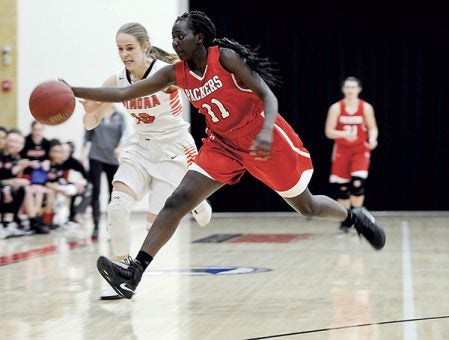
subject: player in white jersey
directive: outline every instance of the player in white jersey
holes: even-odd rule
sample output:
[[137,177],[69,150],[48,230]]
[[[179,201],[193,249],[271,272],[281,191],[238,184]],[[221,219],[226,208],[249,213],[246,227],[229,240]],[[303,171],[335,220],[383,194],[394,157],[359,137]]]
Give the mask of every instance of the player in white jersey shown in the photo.
[[[134,205],[146,192],[150,191],[147,221],[147,229],[151,228],[152,223],[168,198],[180,182],[197,153],[195,142],[189,131],[190,124],[182,118],[183,106],[179,88],[171,86],[165,90],[146,96],[126,101],[123,104],[135,122],[135,133],[124,143],[119,160],[120,164],[113,180],[113,190],[108,208],[108,227],[111,239],[111,246],[114,259],[126,265],[130,249],[129,216]],[[146,29],[138,23],[127,23],[117,31],[116,40],[120,57],[125,67],[104,82],[104,86],[124,87],[153,75],[159,69],[176,60],[175,56],[151,45]],[[86,112],[83,118],[83,124],[87,130],[95,128],[101,120],[107,104],[88,101],[82,101]],[[198,224],[204,226],[209,223],[213,210],[206,200],[191,212]],[[112,288],[103,292],[101,298],[106,300],[121,298]]]

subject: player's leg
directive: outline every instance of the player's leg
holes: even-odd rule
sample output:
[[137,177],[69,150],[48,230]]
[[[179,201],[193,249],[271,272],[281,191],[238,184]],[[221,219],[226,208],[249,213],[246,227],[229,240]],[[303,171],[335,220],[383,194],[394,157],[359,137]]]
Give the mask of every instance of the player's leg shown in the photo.
[[[107,224],[111,242],[112,260],[117,264],[125,268],[129,266],[129,255],[131,242],[130,225],[130,217],[131,211],[135,203],[137,196],[132,189],[128,187],[125,183],[118,181],[114,182],[110,201],[107,208]],[[102,291],[100,299],[103,300],[113,300],[123,298],[110,287],[108,287]]]
[[[113,187],[109,204],[107,210],[107,224],[111,242],[112,260],[118,265],[126,269],[130,262],[129,251],[130,253],[131,239],[130,216],[133,207],[137,199],[142,196],[149,184],[150,179],[146,171],[141,168],[140,163],[131,161],[130,158],[122,161],[113,179]],[[109,300],[122,298],[110,286],[101,293],[101,300]]]
[[130,215],[133,207],[137,199],[137,194],[125,183],[119,180],[115,180],[113,183],[113,188],[110,201],[107,208],[107,224],[111,242],[112,255],[115,260],[123,260],[128,258],[130,247]]
[[[170,171],[164,172],[170,176],[161,177],[174,184],[172,191],[178,186],[189,167],[193,163],[193,159],[198,155],[198,151],[196,147],[195,142],[191,134],[187,133],[176,141],[164,146],[164,151],[177,156],[176,158],[170,157],[171,161],[167,161],[162,163],[163,166],[170,167]],[[209,224],[212,216],[212,208],[210,204],[207,200],[204,200],[190,212],[198,224],[203,227]]]
[[340,221],[344,221],[348,216],[348,211],[345,207],[329,197],[324,195],[312,195],[307,187],[301,194],[293,197],[283,197],[286,202],[294,209],[301,214],[307,217],[330,219]]
[[[333,193],[333,197],[337,200],[337,202],[347,209],[351,209],[350,192],[350,188],[351,183],[345,179],[337,179],[336,181],[335,175],[331,175],[330,181]],[[344,222],[340,222],[339,226],[338,231],[342,233],[348,233],[351,226],[347,225],[346,226]]]
[[142,250],[154,257],[160,249],[171,237],[175,231],[180,221],[185,215],[196,207],[214,192],[223,186],[223,183],[218,182],[196,171],[189,170],[184,177],[179,185],[167,200],[162,210],[160,211],[149,232],[142,247]]
[[[346,182],[331,182],[331,186],[333,190],[333,197],[335,197],[338,203],[339,203],[347,209],[351,209],[350,192],[350,184],[352,183],[344,181]],[[341,233],[348,233],[350,229],[351,226],[345,225],[342,221],[339,226],[338,231]]]
[[192,210],[213,193],[224,185],[224,183],[231,184],[236,183],[241,177],[245,170],[239,161],[234,160],[233,156],[227,154],[212,137],[204,142],[204,144],[190,169],[186,174],[179,185],[167,200],[148,233],[139,253],[136,258],[127,269],[121,268],[105,257],[100,257],[97,262],[97,267],[100,273],[111,285],[117,293],[127,298],[131,298],[140,280],[144,270],[150,263],[162,246],[166,244],[176,230],[180,221],[188,212]]
[[[335,144],[333,149],[332,158],[331,172],[329,180],[333,191],[333,197],[347,209],[351,209],[351,202],[350,198],[351,186],[351,177],[350,173],[351,157],[352,157],[350,148],[345,147]],[[338,229],[339,232],[346,233],[350,230],[351,226],[341,222]]]
[[336,201],[325,195],[312,195],[308,189],[308,185],[312,176],[313,168],[309,152],[303,147],[302,142],[294,131],[285,121],[278,119],[273,130],[273,139],[271,152],[269,160],[262,161],[246,156],[244,157],[246,169],[257,178],[277,192],[287,203],[304,216],[310,217],[331,219],[342,222],[346,225],[354,225],[357,231],[369,241],[374,248],[381,249],[385,243],[385,235],[382,229],[375,222],[371,215],[365,210],[350,211]]
[[118,294],[127,298],[131,298],[136,288],[139,283],[144,270],[161,248],[165,245],[175,232],[181,219],[201,202],[218,189],[224,185],[196,171],[190,171],[187,172],[180,184],[177,188],[167,200],[162,210],[160,211],[148,233],[140,251],[136,258],[127,269],[118,266],[104,257],[100,257],[97,262],[97,267],[102,276],[107,280]]
[[362,207],[364,205],[365,197],[365,185],[367,174],[367,172],[365,176],[365,174],[357,175],[352,176],[351,181],[351,186],[350,193],[351,191],[350,200],[351,204],[354,208],[358,207]]
[[376,249],[381,249],[385,244],[386,238],[383,230],[375,221],[374,217],[364,208],[356,208],[348,210],[340,204],[327,196],[321,195],[312,195],[307,188],[304,192],[297,196],[293,197],[284,197],[285,201],[297,211],[306,216],[311,217],[332,219],[342,221],[344,225],[354,226],[358,233],[364,236],[371,245]]
[[370,158],[371,154],[371,150],[364,145],[359,145],[355,150],[352,160],[350,170],[351,177],[350,198],[351,203],[353,207],[361,207],[364,205],[365,197],[365,185],[369,172]]
[[355,208],[349,211],[340,204],[327,196],[321,195],[312,195],[307,188],[304,192],[297,196],[293,197],[284,197],[284,200],[297,211],[306,216],[311,217],[332,219],[342,221],[344,225],[354,226],[358,233],[364,236],[371,245],[376,249],[381,249],[385,244],[386,238],[383,230],[375,221],[374,217],[364,208]]
[[[150,221],[153,222],[155,217],[163,207],[167,199],[173,192],[180,183],[187,171],[188,157],[185,153],[184,155],[185,150],[192,150],[196,156],[196,148],[193,144],[192,149],[184,148],[181,143],[176,143],[176,145],[168,145],[167,148],[171,154],[178,155],[175,158],[154,163],[151,164],[151,170],[149,170],[152,178],[149,189],[150,190],[149,203],[149,212],[154,218]],[[200,226],[205,226],[210,222],[212,214],[212,209],[208,202],[205,200],[192,210],[192,215]]]
[[350,174],[351,154],[349,153],[350,149],[341,146],[335,143],[332,151],[331,168],[329,180],[332,188],[333,197],[340,203],[344,206],[349,209],[351,207],[350,196]]

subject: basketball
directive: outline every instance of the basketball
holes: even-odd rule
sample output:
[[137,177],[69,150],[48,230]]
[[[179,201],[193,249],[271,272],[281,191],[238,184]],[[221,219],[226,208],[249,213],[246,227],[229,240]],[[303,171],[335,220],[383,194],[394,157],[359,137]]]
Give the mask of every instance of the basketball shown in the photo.
[[75,97],[73,92],[69,86],[61,81],[51,80],[42,83],[35,87],[30,96],[29,101],[29,108],[33,117],[39,122],[46,125],[58,125],[63,123],[69,119],[73,113],[75,106]]

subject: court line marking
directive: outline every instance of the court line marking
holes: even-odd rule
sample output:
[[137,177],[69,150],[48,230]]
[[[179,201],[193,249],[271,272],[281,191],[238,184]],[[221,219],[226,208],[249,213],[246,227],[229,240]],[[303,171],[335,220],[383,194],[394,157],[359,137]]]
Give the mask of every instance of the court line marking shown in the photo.
[[[405,220],[401,220],[402,242],[402,271],[403,293],[403,311],[405,319],[412,319],[416,318],[414,301],[413,282],[412,268],[411,253],[409,231],[409,223]],[[417,334],[416,323],[404,323],[403,332],[403,338],[407,340],[415,340],[418,338]]]
[[[0,267],[6,265],[23,261],[40,256],[42,256],[56,253],[60,251],[63,245],[47,244],[40,247],[27,250],[19,252],[12,253],[7,255],[0,255]],[[81,239],[79,240],[71,241],[67,241],[65,244],[70,250],[86,246],[91,243],[97,243],[89,239]]]
[[421,318],[407,319],[386,321],[369,323],[360,324],[344,326],[333,327],[325,328],[296,332],[279,334],[267,336],[258,337],[250,338],[246,338],[243,340],[257,340],[277,338],[284,337],[314,333],[325,332],[344,329],[364,327],[376,325],[380,325],[400,323],[407,323],[412,322],[432,320],[443,319],[449,319],[449,315],[445,315],[443,316],[425,317]]

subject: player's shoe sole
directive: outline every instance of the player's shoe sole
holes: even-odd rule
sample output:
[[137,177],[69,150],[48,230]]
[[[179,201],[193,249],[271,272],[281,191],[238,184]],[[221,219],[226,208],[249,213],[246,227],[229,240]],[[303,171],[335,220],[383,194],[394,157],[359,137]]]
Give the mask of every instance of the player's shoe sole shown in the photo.
[[124,297],[119,295],[112,287],[107,287],[102,293],[100,297],[100,300],[106,300],[106,301],[110,300],[114,300],[123,299]]

